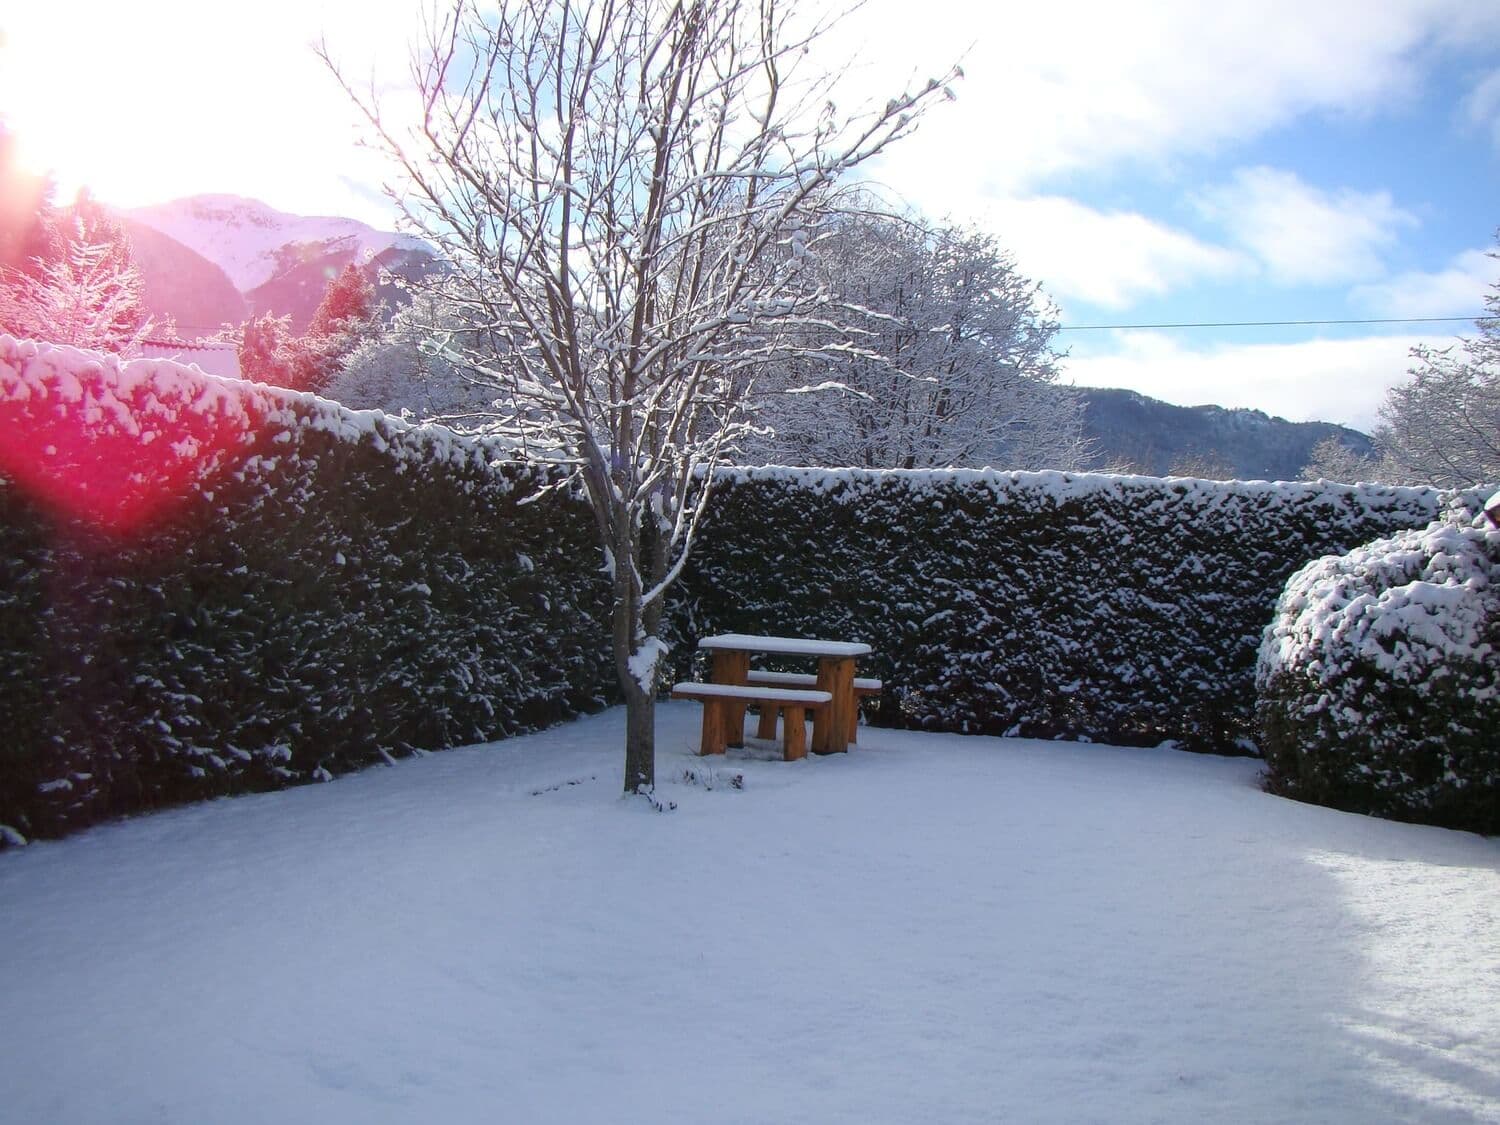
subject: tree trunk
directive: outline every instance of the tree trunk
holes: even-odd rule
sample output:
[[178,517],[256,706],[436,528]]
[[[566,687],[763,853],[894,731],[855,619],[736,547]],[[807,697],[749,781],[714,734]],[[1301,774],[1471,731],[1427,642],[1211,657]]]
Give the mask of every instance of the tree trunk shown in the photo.
[[631,664],[637,645],[644,633],[640,602],[641,592],[632,579],[639,557],[639,549],[636,542],[616,540],[616,571],[614,584],[613,647],[617,675],[626,703],[626,742],[624,788],[625,793],[650,792],[654,787],[654,685],[643,686],[637,679]]
[[627,793],[650,792],[654,787],[654,734],[655,700],[654,693],[642,691],[634,676],[627,675],[621,679],[626,698],[626,741],[624,789]]

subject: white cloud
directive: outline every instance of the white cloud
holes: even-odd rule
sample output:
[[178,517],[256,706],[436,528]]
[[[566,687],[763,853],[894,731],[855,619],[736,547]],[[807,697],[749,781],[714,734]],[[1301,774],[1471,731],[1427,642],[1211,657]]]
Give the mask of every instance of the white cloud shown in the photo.
[[1484,296],[1490,292],[1500,272],[1500,263],[1483,250],[1468,250],[1457,255],[1446,268],[1433,272],[1412,271],[1400,274],[1380,283],[1358,286],[1351,292],[1351,300],[1374,313],[1390,317],[1471,316],[1484,312]]
[[1399,227],[1417,225],[1416,217],[1398,207],[1387,192],[1362,193],[1346,189],[1329,192],[1308,184],[1291,172],[1265,166],[1237,170],[1231,183],[1202,192],[1197,201],[1202,214],[1224,226],[1232,240],[1259,258],[1272,279],[1283,284],[1329,284],[1382,274],[1381,251],[1395,241]]
[[1500,69],[1496,69],[1477,82],[1462,103],[1462,112],[1471,125],[1486,132],[1490,141],[1496,148],[1500,150]]
[[1243,257],[1133,212],[1096,210],[1062,196],[994,200],[983,208],[982,220],[1015,255],[1020,272],[1042,283],[1047,293],[1062,302],[1075,299],[1110,309],[1125,309],[1143,297],[1158,296],[1188,284],[1231,277],[1252,268]]
[[[1221,150],[1312,113],[1370,115],[1413,98],[1439,46],[1460,49],[1500,37],[1500,7],[1449,0],[1318,0],[1262,0],[1206,4],[1199,0],[1157,0],[1148,4],[1055,0],[1040,4],[974,4],[968,0],[925,0],[917,10],[906,0],[875,0],[854,19],[844,43],[863,40],[852,84],[882,98],[912,69],[936,74],[961,55],[966,73],[956,105],[942,107],[882,164],[882,178],[929,212],[954,208],[953,190],[1022,195],[1059,174],[1131,165],[1138,168],[1168,163],[1181,155]],[[1466,38],[1449,35],[1461,20]]]
[[1344,340],[1317,340],[1288,344],[1192,346],[1164,333],[1131,332],[1116,334],[1113,350],[1072,357],[1066,363],[1063,377],[1083,386],[1122,387],[1181,405],[1217,404],[1225,407],[1258,409],[1294,421],[1331,421],[1369,432],[1388,388],[1406,379],[1410,347],[1421,342],[1442,346],[1452,343],[1452,336],[1383,336]]

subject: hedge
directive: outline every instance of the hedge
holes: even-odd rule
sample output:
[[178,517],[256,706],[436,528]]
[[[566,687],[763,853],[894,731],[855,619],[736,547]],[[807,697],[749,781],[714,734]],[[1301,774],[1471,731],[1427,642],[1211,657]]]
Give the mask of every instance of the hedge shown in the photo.
[[1287,577],[1310,559],[1434,519],[1441,501],[1435,490],[1326,483],[1220,482],[1097,474],[766,469],[724,472],[681,594],[677,628],[685,638],[710,632],[787,633],[864,640],[875,648],[867,667],[886,682],[875,721],[920,729],[1094,740],[1134,746],[1172,742],[1193,750],[1253,752],[1255,663],[1258,644]]
[[[510,461],[505,450],[290,392],[204,376],[164,360],[126,362],[0,337],[0,710],[9,738],[0,745],[0,844],[176,802],[322,779],[406,752],[498,738],[606,705],[617,692],[608,644],[608,593],[587,509],[545,472]],[[685,673],[696,637],[727,630],[861,638],[876,649],[868,668],[887,682],[875,721],[924,729],[1078,738],[1242,752],[1252,748],[1255,649],[1286,577],[1309,559],[1434,519],[1441,499],[1433,490],[1050,473],[757,470],[724,472],[669,618],[677,673]]]
[[1283,593],[1260,650],[1258,714],[1268,769],[1268,788],[1280,794],[1352,811],[1500,835],[1500,531],[1479,513],[1477,492],[1441,522],[1370,543],[1348,554],[1318,559],[1295,574]]
[[0,336],[0,708],[7,734],[0,749],[0,836],[50,836],[123,812],[325,778],[416,750],[474,742],[528,730],[607,704],[614,680],[608,645],[608,597],[585,509],[531,470],[495,461],[496,451],[374,413],[353,413],[314,397],[203,376],[166,361],[117,362]]

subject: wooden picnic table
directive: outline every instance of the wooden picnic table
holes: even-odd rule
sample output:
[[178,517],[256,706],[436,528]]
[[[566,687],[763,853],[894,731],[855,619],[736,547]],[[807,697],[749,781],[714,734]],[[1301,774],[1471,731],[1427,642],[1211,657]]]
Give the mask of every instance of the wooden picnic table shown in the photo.
[[[725,634],[701,639],[698,648],[712,652],[712,679],[716,684],[745,685],[749,680],[751,654],[817,659],[816,690],[831,693],[831,706],[814,712],[812,748],[816,754],[847,752],[851,730],[857,718],[854,678],[856,660],[871,653],[871,647],[864,643],[772,636]],[[740,704],[727,722],[730,745],[742,746],[745,704]]]

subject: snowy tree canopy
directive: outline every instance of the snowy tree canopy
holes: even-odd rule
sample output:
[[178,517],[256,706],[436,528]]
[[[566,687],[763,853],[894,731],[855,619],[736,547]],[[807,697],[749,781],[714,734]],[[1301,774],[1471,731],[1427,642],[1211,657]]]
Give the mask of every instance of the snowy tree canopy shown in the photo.
[[821,281],[837,299],[814,336],[824,345],[778,366],[774,378],[762,384],[767,399],[757,418],[768,431],[752,444],[752,457],[785,464],[893,468],[999,465],[1007,467],[1073,469],[1086,461],[1082,402],[1057,390],[1052,344],[1057,314],[1035,283],[1023,277],[992,236],[951,225],[929,228],[909,219],[863,210],[834,217],[813,241],[811,260]]
[[87,192],[81,192],[73,207],[56,213],[47,205],[38,220],[50,233],[38,242],[45,252],[16,267],[0,267],[0,332],[43,341],[119,353],[132,351],[154,328],[145,304],[142,279],[124,231]]
[[[1489,316],[1476,321],[1477,335],[1465,337],[1446,347],[1419,346],[1413,349],[1409,380],[1391,388],[1380,410],[1380,423],[1373,433],[1377,457],[1365,460],[1334,444],[1320,444],[1307,474],[1348,481],[1367,480],[1430,484],[1447,488],[1462,488],[1500,483],[1500,282],[1495,282],[1484,299]],[[1500,253],[1491,252],[1490,257],[1500,259]]]

